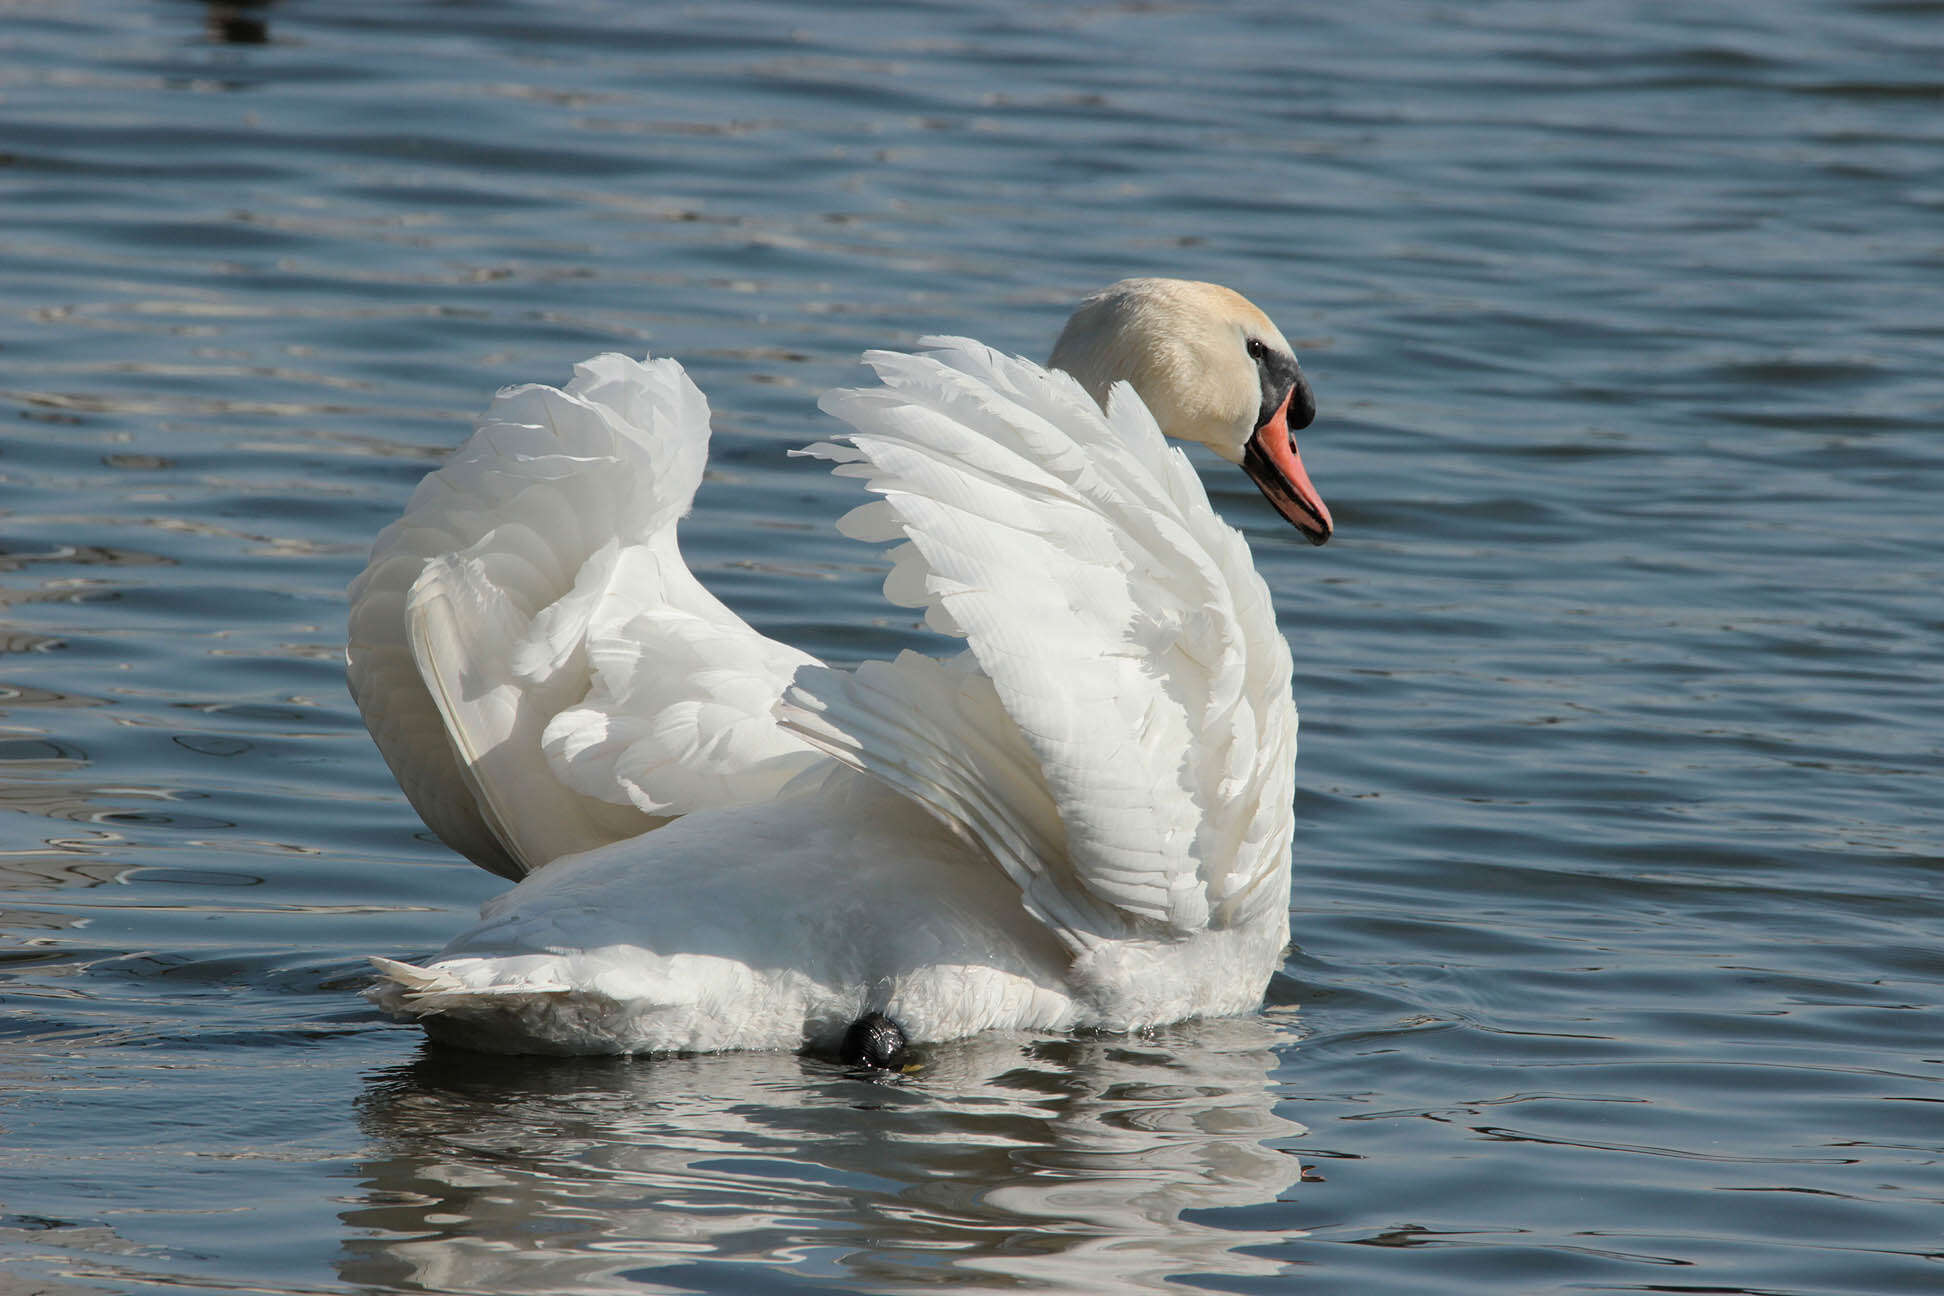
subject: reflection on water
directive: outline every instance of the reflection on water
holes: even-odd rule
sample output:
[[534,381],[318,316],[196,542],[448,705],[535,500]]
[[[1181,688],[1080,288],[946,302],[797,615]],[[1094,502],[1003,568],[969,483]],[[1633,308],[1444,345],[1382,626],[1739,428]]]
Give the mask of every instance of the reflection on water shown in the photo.
[[348,1282],[388,1288],[535,1293],[672,1283],[737,1288],[740,1266],[790,1265],[795,1272],[911,1284],[981,1273],[1082,1292],[1151,1285],[1182,1274],[1272,1275],[1280,1267],[1240,1249],[1293,1236],[1216,1227],[1194,1219],[1197,1209],[1272,1204],[1303,1177],[1294,1145],[1304,1129],[1276,1113],[1270,1077],[1291,1022],[1271,1017],[1185,1024],[1144,1038],[980,1039],[934,1049],[918,1079],[886,1085],[795,1055],[767,1054],[644,1061],[543,1061],[483,1057],[428,1047],[414,1064],[378,1074],[358,1106],[374,1152],[359,1168],[362,1201],[342,1214],[350,1233],[338,1272]]

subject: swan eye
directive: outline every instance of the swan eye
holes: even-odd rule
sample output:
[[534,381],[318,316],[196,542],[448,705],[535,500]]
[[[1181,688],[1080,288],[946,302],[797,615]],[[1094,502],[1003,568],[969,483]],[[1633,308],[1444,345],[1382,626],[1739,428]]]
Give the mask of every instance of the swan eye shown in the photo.
[[1255,338],[1248,338],[1246,344],[1246,351],[1251,358],[1260,362],[1267,354],[1267,349],[1264,343]]

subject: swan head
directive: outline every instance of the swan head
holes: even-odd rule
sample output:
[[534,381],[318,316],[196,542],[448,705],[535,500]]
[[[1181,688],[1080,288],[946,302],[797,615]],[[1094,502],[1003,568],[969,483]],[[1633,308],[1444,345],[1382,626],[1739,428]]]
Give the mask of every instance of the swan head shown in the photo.
[[1066,324],[1048,364],[1074,376],[1103,407],[1114,384],[1129,382],[1167,435],[1209,446],[1218,456],[1243,467],[1274,506],[1314,544],[1324,544],[1333,533],[1333,520],[1299,460],[1295,434],[1315,418],[1314,398],[1288,342],[1268,317],[1240,294],[1216,284],[1160,278],[1136,278],[1121,281],[1084,300]]

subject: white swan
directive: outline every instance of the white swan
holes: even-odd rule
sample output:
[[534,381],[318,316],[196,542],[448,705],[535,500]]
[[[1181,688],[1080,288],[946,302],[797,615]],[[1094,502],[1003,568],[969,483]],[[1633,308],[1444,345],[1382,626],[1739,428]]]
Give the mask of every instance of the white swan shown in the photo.
[[441,1039],[496,1052],[631,1053],[835,1046],[861,1018],[908,1040],[933,1042],[995,1028],[1122,1030],[1255,1007],[1286,943],[1296,726],[1289,653],[1243,538],[1215,515],[1189,462],[1161,433],[1200,442],[1246,468],[1280,512],[1320,545],[1333,527],[1295,452],[1315,407],[1286,340],[1250,302],[1216,285],[1149,279],[1122,281],[1080,305],[1045,370],[962,339],[928,339],[924,354],[869,353],[882,387],[832,392],[820,404],[851,430],[807,449],[876,496],[838,524],[847,536],[894,545],[885,594],[969,649],[944,661],[912,653],[843,673],[759,634],[704,590],[680,559],[675,534],[702,474],[709,432],[707,403],[675,362],[604,355],[580,365],[565,390],[529,385],[501,391],[470,442],[421,484],[352,587],[348,678],[364,718],[411,801],[442,840],[518,884],[424,968],[380,958],[376,1002]]

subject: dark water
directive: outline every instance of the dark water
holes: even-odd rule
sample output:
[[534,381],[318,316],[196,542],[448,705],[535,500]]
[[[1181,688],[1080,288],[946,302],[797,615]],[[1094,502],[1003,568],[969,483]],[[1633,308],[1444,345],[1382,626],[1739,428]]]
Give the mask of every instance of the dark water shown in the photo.
[[[0,805],[0,1288],[39,1291],[458,1292],[1197,1289],[1243,1292],[1935,1292],[1944,1286],[1944,703],[1938,512],[1944,477],[1944,5],[1916,0],[1046,7],[1019,3],[803,6],[289,0],[271,5],[14,0],[0,5]],[[715,402],[718,458],[685,546],[712,585],[763,629],[845,662],[923,642],[879,597],[872,553],[833,534],[847,488],[781,451],[820,432],[813,402],[866,348],[951,330],[1040,356],[1077,295],[1130,272],[1214,278],[1249,292],[1298,344],[1324,408],[1305,456],[1341,527],[1327,550],[1296,544],[1239,475],[1210,471],[1217,502],[1250,533],[1294,648],[1303,713],[1294,951],[1263,1015],[1126,1039],[983,1039],[939,1051],[923,1080],[884,1088],[788,1055],[566,1065],[436,1053],[357,999],[365,953],[425,954],[501,885],[426,839],[365,735],[341,685],[343,591],[371,538],[494,390],[611,347],[679,354]]]

